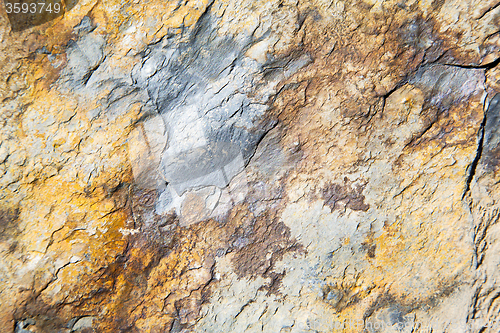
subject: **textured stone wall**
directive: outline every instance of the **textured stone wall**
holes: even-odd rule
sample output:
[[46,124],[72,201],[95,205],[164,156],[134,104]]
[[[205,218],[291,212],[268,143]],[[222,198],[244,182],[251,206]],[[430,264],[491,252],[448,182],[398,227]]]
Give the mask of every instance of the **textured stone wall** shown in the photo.
[[0,13],[0,332],[500,332],[500,94],[500,6],[494,0],[363,0],[273,0],[269,1],[229,0],[142,1],[84,0],[62,2],[65,12],[25,23],[14,22],[4,4]]

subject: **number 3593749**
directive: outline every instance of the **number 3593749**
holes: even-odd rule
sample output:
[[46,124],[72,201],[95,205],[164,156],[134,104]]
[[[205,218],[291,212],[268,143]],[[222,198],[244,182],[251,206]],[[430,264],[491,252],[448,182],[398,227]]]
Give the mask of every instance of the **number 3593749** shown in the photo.
[[5,5],[7,14],[32,13],[30,14],[41,13],[58,13],[62,10],[61,3],[47,3],[43,2],[33,3],[19,3],[13,2],[15,3],[6,2]]

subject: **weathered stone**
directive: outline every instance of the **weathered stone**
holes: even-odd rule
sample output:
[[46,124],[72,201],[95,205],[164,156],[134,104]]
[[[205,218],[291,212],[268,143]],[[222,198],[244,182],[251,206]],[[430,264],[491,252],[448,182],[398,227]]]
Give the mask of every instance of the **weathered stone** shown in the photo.
[[5,13],[0,16],[0,259],[0,330],[4,332],[464,332],[499,332],[500,194],[499,182],[500,38],[498,32],[500,8],[494,1],[353,1],[298,0],[246,1],[190,0],[186,2],[68,0],[61,15],[44,15],[21,24]]

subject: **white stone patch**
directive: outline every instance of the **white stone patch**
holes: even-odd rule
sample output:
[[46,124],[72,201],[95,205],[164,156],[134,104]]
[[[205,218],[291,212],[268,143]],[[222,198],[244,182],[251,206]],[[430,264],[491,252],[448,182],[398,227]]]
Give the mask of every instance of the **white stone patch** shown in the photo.
[[136,234],[140,232],[140,229],[128,229],[120,228],[119,231],[121,234],[125,236],[132,235]]
[[246,52],[246,56],[255,60],[259,62],[260,63],[264,63],[267,59],[267,54],[269,49],[270,39],[271,38],[267,38],[267,39],[261,41],[255,44]]

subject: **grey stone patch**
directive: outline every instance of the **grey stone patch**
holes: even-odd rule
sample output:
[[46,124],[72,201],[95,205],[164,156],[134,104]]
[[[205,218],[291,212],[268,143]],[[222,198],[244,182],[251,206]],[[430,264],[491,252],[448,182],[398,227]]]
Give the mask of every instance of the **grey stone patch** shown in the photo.
[[165,146],[167,138],[165,131],[165,126],[161,117],[154,117],[142,122],[129,134],[127,141],[128,147],[127,151],[129,160],[131,164],[134,178],[136,186],[143,189],[161,189],[165,188],[165,181],[158,169],[160,161],[160,155]]
[[220,142],[213,144],[199,147],[173,155],[164,155],[162,163],[164,174],[177,193],[181,194],[190,188],[202,187],[207,186],[214,185],[220,188],[226,187],[231,179],[243,170],[244,167],[242,155],[238,145],[225,142]]
[[479,69],[463,68],[455,66],[441,65],[433,65],[424,66],[418,70],[414,77],[409,80],[409,83],[414,85],[421,89],[427,95],[427,101],[430,105],[434,105],[446,108],[456,103],[467,99],[479,90],[477,88],[482,86],[484,81],[484,69]]
[[364,330],[371,333],[380,332],[407,332],[409,333],[414,331],[415,323],[415,316],[413,313],[409,313],[403,308],[396,304],[380,309],[364,320]]
[[[165,38],[145,51],[146,55],[140,65],[135,67],[132,76],[136,85],[145,88],[158,111],[164,118],[169,127],[168,132],[172,133],[166,153],[176,153],[205,145],[210,145],[219,142],[229,142],[240,146],[245,164],[253,154],[256,146],[262,137],[273,125],[272,121],[264,120],[269,97],[276,93],[275,89],[278,82],[291,75],[311,61],[309,57],[300,57],[296,60],[289,59],[263,65],[244,54],[256,42],[250,35],[218,36],[215,19],[208,14],[202,19],[187,40],[179,43],[174,39]],[[272,77],[266,74],[266,68],[271,66],[277,74]]]
[[484,136],[483,149],[486,151],[490,151],[498,147],[500,143],[500,94],[496,94],[490,102],[486,114],[485,132]]
[[244,200],[248,192],[246,173],[242,171],[232,179],[230,183],[224,188],[209,185],[196,187],[185,191],[181,194],[177,193],[174,187],[170,183],[165,189],[160,192],[158,200],[156,202],[155,210],[156,214],[165,216],[174,212],[178,217],[180,226],[187,226],[197,222],[211,218],[218,220],[223,219],[231,207]]
[[92,328],[92,325],[95,318],[91,316],[84,316],[86,317],[82,317],[77,320],[72,327],[71,332],[78,332],[84,329],[88,328]]
[[94,30],[96,27],[92,22],[92,21],[89,16],[84,16],[82,20],[73,28],[73,32],[77,34],[81,34],[88,33]]
[[22,321],[17,322],[15,328],[15,333],[30,333],[33,331],[31,330],[26,329],[24,328],[29,328],[30,326],[34,326],[36,323],[35,319],[29,318]]
[[[234,203],[242,200],[248,191],[244,169],[255,152],[257,146],[267,132],[276,125],[276,121],[266,116],[271,98],[277,93],[276,86],[281,82],[312,61],[308,55],[293,55],[278,59],[268,56],[269,61],[263,64],[245,55],[249,48],[259,42],[251,35],[220,36],[216,29],[216,18],[208,14],[202,17],[195,28],[185,36],[166,37],[148,48],[141,54],[143,58],[134,68],[131,75],[134,87],[147,92],[149,103],[156,111],[155,119],[161,117],[163,122],[157,121],[158,126],[165,126],[165,144],[163,149],[147,154],[138,153],[143,160],[142,167],[148,175],[157,170],[168,184],[167,188],[161,191],[155,210],[160,215],[175,210],[184,226],[191,223],[196,219],[186,217],[184,223],[182,214],[188,214],[188,205],[195,205],[200,211],[200,219],[223,215]],[[150,137],[161,137],[160,132],[149,135],[156,130],[152,127],[145,130],[146,146],[150,146]],[[215,187],[215,190],[206,192],[202,189]],[[144,167],[149,163],[153,163],[152,167]],[[141,182],[151,184],[155,182]]]
[[484,134],[482,146],[482,155],[479,162],[486,171],[492,171],[500,166],[500,94],[496,94],[490,102],[486,111],[484,127]]
[[48,47],[44,46],[42,47],[37,49],[36,52],[36,53],[41,54],[45,54],[49,55],[52,53],[46,48]]
[[166,189],[160,193],[160,194],[155,207],[155,213],[158,215],[165,215],[175,209],[173,196],[170,190]]
[[70,40],[67,51],[67,65],[61,74],[60,80],[62,85],[72,90],[86,84],[94,72],[104,60],[104,48],[106,44],[106,40],[98,34],[94,33],[90,33],[83,36],[76,41]]
[[75,99],[85,103],[89,98],[94,99],[104,92],[108,92],[99,101],[99,107],[89,112],[89,120],[103,116],[112,122],[132,105],[138,102],[141,106],[144,114],[151,113],[152,106],[148,103],[149,97],[145,90],[132,84],[132,79],[128,71],[119,70],[107,61],[107,40],[95,31],[90,18],[86,17],[76,26],[74,31],[78,34],[78,38],[69,42],[66,49],[67,64],[58,80],[57,85],[62,92],[74,94]]

